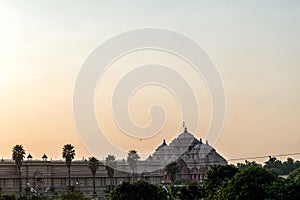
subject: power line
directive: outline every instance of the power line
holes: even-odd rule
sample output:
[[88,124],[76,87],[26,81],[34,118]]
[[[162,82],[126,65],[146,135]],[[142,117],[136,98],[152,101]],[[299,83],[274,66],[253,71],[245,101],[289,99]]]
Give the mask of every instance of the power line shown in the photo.
[[287,156],[296,155],[300,155],[300,152],[296,152],[294,153],[278,154],[259,156],[252,157],[248,157],[236,158],[228,159],[228,161],[234,161],[243,160],[254,159],[265,158],[270,156],[275,157]]

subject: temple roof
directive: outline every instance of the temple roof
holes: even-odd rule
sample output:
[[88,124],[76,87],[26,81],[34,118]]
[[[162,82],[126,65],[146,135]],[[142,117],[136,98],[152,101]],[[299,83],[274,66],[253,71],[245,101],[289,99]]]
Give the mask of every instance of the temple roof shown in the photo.
[[[190,164],[191,163],[196,163],[192,160],[203,159],[216,159],[220,160],[226,164],[226,160],[222,156],[217,153],[213,147],[208,144],[208,140],[206,143],[202,143],[202,139],[199,140],[195,138],[193,134],[189,133],[185,126],[184,132],[180,133],[177,138],[173,139],[169,145],[164,140],[162,144],[158,146],[153,154],[146,159],[146,161],[158,161],[162,163],[167,163],[175,160],[182,159]],[[212,160],[208,162],[215,163],[220,163],[216,161]],[[208,155],[215,155],[211,156]]]
[[155,151],[157,151],[162,148],[166,146],[168,146],[165,141],[165,139],[164,139],[162,144],[161,145],[157,147]]

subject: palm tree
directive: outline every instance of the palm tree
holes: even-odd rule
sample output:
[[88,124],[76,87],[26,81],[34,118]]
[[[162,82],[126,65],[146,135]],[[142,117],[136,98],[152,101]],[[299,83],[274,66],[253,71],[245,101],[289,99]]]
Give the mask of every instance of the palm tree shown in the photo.
[[91,171],[93,178],[93,194],[96,194],[95,185],[95,179],[96,173],[98,169],[100,164],[99,163],[98,159],[94,157],[90,157],[88,163],[88,167]]
[[132,180],[134,183],[134,169],[135,169],[137,165],[136,164],[138,159],[140,159],[140,156],[138,155],[136,150],[131,150],[128,152],[127,161],[129,164],[130,169],[131,167],[132,173]]
[[21,171],[22,162],[25,157],[25,151],[22,145],[15,145],[12,150],[12,158],[15,162],[18,170],[19,182],[19,193],[21,196],[22,188]]
[[114,170],[117,166],[117,161],[116,163],[115,156],[113,155],[108,155],[106,158],[106,165],[105,167],[107,171],[108,176],[110,179],[110,185],[109,190],[111,190],[112,186],[112,181],[114,174]]
[[174,161],[170,163],[165,167],[165,169],[168,175],[170,175],[170,178],[173,183],[174,181],[177,173],[180,172],[180,166],[176,163],[178,162]]
[[62,156],[66,161],[66,165],[68,169],[68,178],[69,186],[69,190],[70,192],[71,184],[71,180],[70,171],[71,163],[75,156],[75,151],[74,146],[71,145],[71,144],[68,144],[64,145],[62,152]]

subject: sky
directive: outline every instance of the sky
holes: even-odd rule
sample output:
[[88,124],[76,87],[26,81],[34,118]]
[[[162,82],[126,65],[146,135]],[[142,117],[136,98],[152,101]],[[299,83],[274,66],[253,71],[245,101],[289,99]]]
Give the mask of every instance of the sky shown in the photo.
[[[217,67],[223,82],[226,94],[226,116],[223,129],[215,145],[216,150],[227,159],[300,152],[300,89],[300,58],[300,1],[279,1],[275,0],[251,1],[238,1],[232,0],[212,1],[119,1],[10,1],[0,0],[0,134],[0,157],[10,158],[12,146],[22,144],[27,152],[35,158],[41,158],[45,152],[51,159],[61,159],[61,150],[64,144],[71,143],[76,147],[76,159],[95,155],[85,144],[77,130],[73,115],[73,92],[78,74],[83,64],[93,50],[110,38],[124,32],[147,27],[152,27],[173,30],[188,36],[204,48]],[[185,120],[187,126],[193,119],[181,119],[176,96],[155,85],[144,87],[132,97],[128,107],[133,121],[143,127],[151,122],[148,111],[151,105],[160,103],[168,114],[165,125],[157,136],[143,141],[133,141],[118,130],[112,120],[106,96],[120,75],[134,66],[149,62],[153,59],[173,66],[192,84],[199,86],[197,94],[201,111],[201,122],[198,130],[193,134],[198,138],[204,138],[209,125],[212,105],[204,82],[194,77],[194,72],[185,71],[189,66],[177,57],[167,53],[148,50],[150,51],[138,52],[120,58],[111,69],[95,92],[95,111],[98,122],[104,124],[103,130],[109,141],[123,151],[119,152],[102,147],[101,141],[95,141],[95,145],[99,151],[97,155],[102,160],[107,154],[114,154],[119,158],[125,158],[127,151],[133,148],[146,155],[152,152],[165,138],[168,143],[182,131],[181,124]],[[264,162],[267,158],[257,161]],[[294,159],[300,159],[298,154]],[[281,155],[280,159],[287,158]]]

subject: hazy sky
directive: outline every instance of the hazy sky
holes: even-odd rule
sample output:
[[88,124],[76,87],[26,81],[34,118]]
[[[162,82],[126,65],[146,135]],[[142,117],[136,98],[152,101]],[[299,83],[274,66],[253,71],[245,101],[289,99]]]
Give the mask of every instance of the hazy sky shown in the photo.
[[[73,120],[72,99],[74,85],[81,66],[92,51],[104,41],[122,32],[145,27],[167,28],[184,34],[203,46],[218,68],[226,91],[226,108],[227,112],[223,131],[215,147],[227,159],[232,158],[300,152],[300,92],[299,88],[300,82],[300,1],[279,1],[274,0],[264,1],[245,1],[225,0],[223,1],[160,1],[109,1],[0,1],[0,131],[1,135],[0,146],[0,156],[6,158],[11,157],[11,147],[16,144],[22,144],[35,158],[39,158],[45,153],[53,159],[60,159],[62,146],[67,143],[73,143],[77,152],[77,160],[90,155],[81,143]],[[139,98],[148,94],[166,95],[164,99],[155,99],[168,107],[171,122],[165,127],[166,135],[161,135],[146,145],[133,144],[125,142],[117,135],[110,140],[126,149],[135,148],[140,152],[152,152],[165,137],[169,143],[178,133],[171,131],[177,129],[181,122],[178,118],[178,110],[169,105],[176,105],[176,99],[159,88],[150,87],[145,89],[131,101],[141,102],[129,105],[134,120],[142,125],[149,123],[145,108],[152,103]],[[205,134],[210,115],[209,111],[210,105],[206,94],[202,94],[203,124],[195,135],[198,139]],[[99,103],[95,107],[100,120],[106,116],[108,107],[103,108]],[[122,63],[138,63],[136,57],[128,57]],[[101,149],[101,157],[113,152],[108,149]],[[116,134],[114,127],[106,126],[107,135],[111,131]],[[101,100],[101,95],[98,90],[95,98]],[[118,154],[117,157],[125,157],[125,154]],[[181,63],[174,58],[174,63]],[[151,57],[158,56],[152,52]]]

